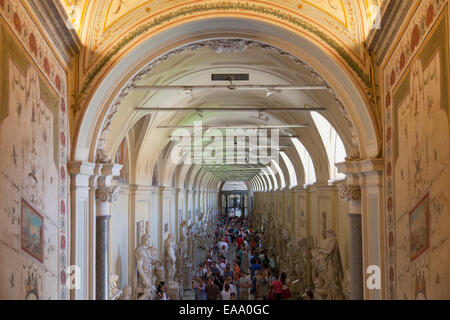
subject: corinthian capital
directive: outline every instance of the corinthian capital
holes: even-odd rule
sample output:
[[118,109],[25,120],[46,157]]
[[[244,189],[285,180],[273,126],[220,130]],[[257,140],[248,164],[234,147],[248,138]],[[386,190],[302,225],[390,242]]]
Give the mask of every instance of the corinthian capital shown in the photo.
[[350,185],[342,184],[343,185],[339,185],[339,195],[341,199],[341,200],[350,201],[357,201],[361,199],[361,190],[360,186],[351,184]]
[[96,199],[102,202],[108,202],[112,203],[117,202],[118,198],[118,187],[108,187],[104,188],[100,188],[96,190]]

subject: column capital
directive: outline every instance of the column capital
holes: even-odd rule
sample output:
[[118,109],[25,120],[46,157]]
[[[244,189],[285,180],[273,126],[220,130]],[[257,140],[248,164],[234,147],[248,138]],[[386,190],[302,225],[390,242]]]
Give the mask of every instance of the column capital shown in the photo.
[[94,173],[95,165],[96,164],[88,162],[80,161],[68,161],[68,171],[70,175],[70,184],[71,190],[76,191],[76,199],[85,199],[88,197],[88,193],[90,185],[90,180]]
[[359,185],[351,184],[339,184],[339,195],[341,200],[348,201],[359,201],[361,198],[361,188]]
[[175,190],[173,187],[171,187],[159,186],[158,188],[158,192],[162,194],[174,194]]
[[118,198],[118,194],[119,188],[117,187],[101,187],[96,190],[96,199],[101,202],[106,202],[113,203],[117,202]]

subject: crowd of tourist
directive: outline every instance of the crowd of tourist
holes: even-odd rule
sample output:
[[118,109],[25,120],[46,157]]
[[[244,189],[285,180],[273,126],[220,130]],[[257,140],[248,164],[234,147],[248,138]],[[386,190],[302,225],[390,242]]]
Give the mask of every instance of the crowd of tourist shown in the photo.
[[[217,224],[212,245],[207,251],[205,258],[197,267],[192,282],[196,300],[281,300],[292,299],[290,288],[291,283],[288,282],[286,273],[279,271],[275,255],[269,255],[267,250],[262,243],[261,234],[252,229],[247,219],[243,217],[234,217],[223,216]],[[308,300],[314,299],[312,292],[308,292],[306,296]]]

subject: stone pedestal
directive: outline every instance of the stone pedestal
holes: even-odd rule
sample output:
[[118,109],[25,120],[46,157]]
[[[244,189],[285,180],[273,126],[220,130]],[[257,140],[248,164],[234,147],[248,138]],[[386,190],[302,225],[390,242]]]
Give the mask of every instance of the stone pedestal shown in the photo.
[[189,266],[183,267],[182,270],[182,280],[184,290],[191,289],[192,277],[192,269],[190,265]]
[[166,284],[167,291],[167,295],[170,299],[171,300],[181,300],[183,293],[182,286],[181,286],[177,283],[173,283],[171,284]]

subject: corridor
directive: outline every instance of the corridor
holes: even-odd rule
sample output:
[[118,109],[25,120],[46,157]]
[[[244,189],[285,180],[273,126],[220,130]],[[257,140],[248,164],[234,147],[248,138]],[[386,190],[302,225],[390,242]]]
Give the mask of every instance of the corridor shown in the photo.
[[[200,264],[212,273],[220,259],[221,241],[231,248],[224,256],[234,272],[233,262],[239,257],[237,268],[252,271],[248,277],[233,275],[230,285],[237,290],[244,283],[253,287],[235,291],[237,299],[330,300],[450,299],[450,227],[449,0],[357,0],[335,1],[286,0],[154,0],[0,0],[0,300],[190,300],[196,297],[191,281],[209,278],[195,274]],[[225,280],[212,279],[210,298],[219,286],[221,297]],[[225,291],[222,297],[231,298],[231,292]]]

